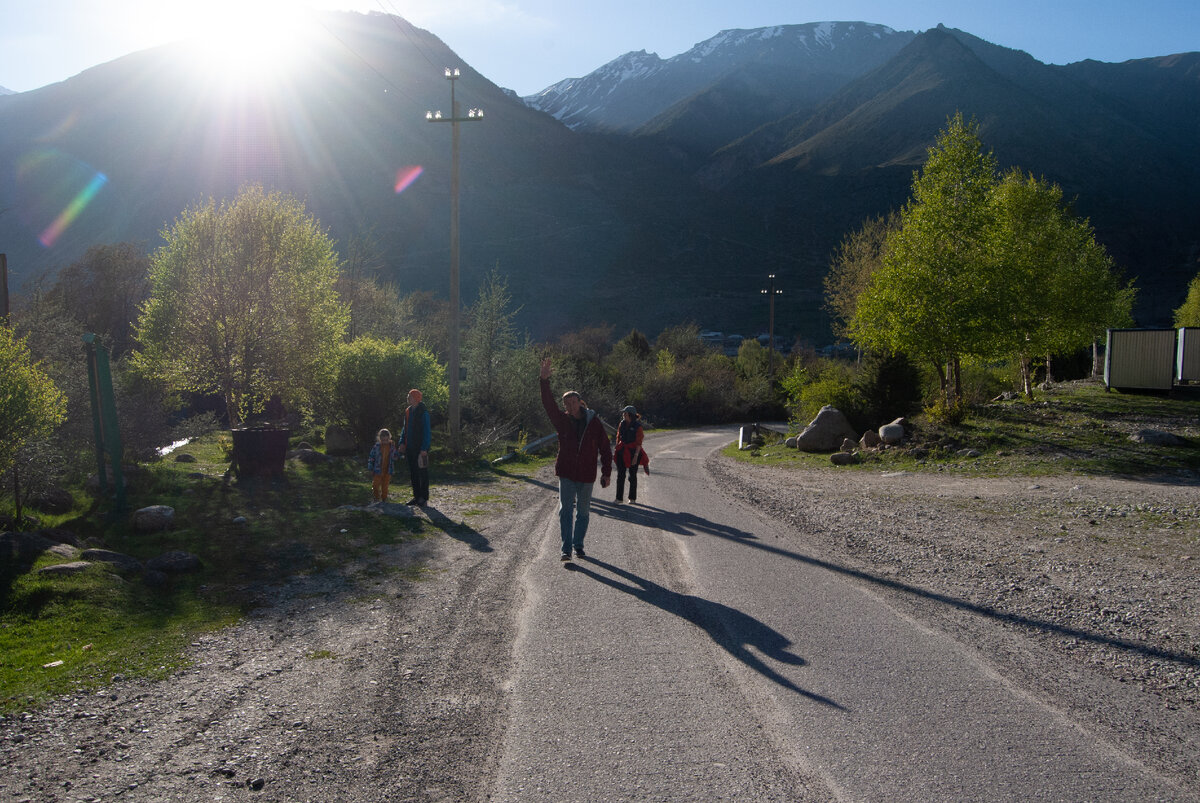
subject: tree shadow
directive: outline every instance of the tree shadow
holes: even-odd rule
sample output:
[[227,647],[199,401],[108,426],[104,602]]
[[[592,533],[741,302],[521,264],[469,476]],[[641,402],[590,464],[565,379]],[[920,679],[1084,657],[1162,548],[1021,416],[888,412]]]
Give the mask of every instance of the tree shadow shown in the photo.
[[1014,613],[1009,613],[952,596],[935,592],[874,574],[764,543],[751,533],[715,523],[689,513],[677,513],[647,507],[644,513],[640,512],[629,520],[683,535],[711,535],[801,563],[818,567],[876,585],[1023,628],[1074,638],[1188,666],[1200,666],[1200,657],[1161,648],[1131,640],[1097,633]]
[[465,524],[460,524],[455,522],[429,503],[421,507],[432,524],[440,529],[450,537],[462,542],[473,550],[486,553],[494,551],[488,539],[480,533]]
[[756,619],[731,607],[692,595],[680,594],[611,564],[589,557],[580,559],[616,575],[629,583],[603,575],[582,564],[567,564],[567,569],[586,576],[688,621],[705,631],[713,641],[742,663],[778,685],[814,701],[842,711],[847,709],[832,700],[801,688],[773,669],[748,648],[752,648],[772,659],[792,666],[803,666],[808,662],[787,650],[792,644],[783,635]]

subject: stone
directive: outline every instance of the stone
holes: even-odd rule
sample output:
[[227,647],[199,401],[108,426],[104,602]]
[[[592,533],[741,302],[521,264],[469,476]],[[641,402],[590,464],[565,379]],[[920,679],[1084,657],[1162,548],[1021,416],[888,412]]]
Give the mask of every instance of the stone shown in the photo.
[[54,543],[37,533],[25,532],[2,532],[0,536],[0,563],[9,563],[32,562],[37,557],[52,547]]
[[842,441],[840,448],[840,452],[854,452],[857,446],[856,442],[849,438],[847,438]]
[[859,458],[856,453],[844,451],[840,451],[830,455],[831,462],[835,465],[850,465],[858,462]]
[[182,550],[172,550],[152,558],[146,562],[147,569],[170,574],[177,574],[198,571],[203,567],[200,561],[195,555]]
[[163,572],[154,570],[148,570],[142,573],[142,583],[148,587],[153,588],[160,588],[168,584],[169,578],[167,574]]
[[902,418],[898,418],[892,422],[884,425],[879,428],[877,432],[882,442],[889,445],[896,445],[903,441],[905,434]]
[[862,436],[859,441],[860,448],[867,449],[877,448],[883,441],[875,430],[867,430]]
[[80,546],[80,541],[78,536],[74,533],[68,530],[61,528],[45,528],[38,531],[38,535],[57,544],[67,544],[75,546]]
[[1151,429],[1142,429],[1130,436],[1128,440],[1138,443],[1155,446],[1183,446],[1187,445],[1187,440],[1175,434],[1163,431]]
[[86,549],[81,554],[81,558],[86,561],[107,563],[128,571],[141,571],[142,567],[141,562],[129,555],[105,549]]
[[347,456],[354,455],[358,449],[353,434],[344,428],[336,425],[330,425],[326,428],[325,437],[326,453],[330,455]]
[[154,505],[134,511],[133,526],[136,532],[156,532],[169,529],[173,525],[175,509],[165,505]]
[[80,551],[78,548],[69,544],[59,543],[55,543],[45,551],[68,560],[74,560],[79,557]]
[[333,458],[310,448],[308,449],[297,449],[290,452],[287,455],[289,459],[294,458],[305,464],[311,465],[331,462]]
[[957,456],[968,458],[977,458],[981,456],[981,453],[977,450],[969,448],[965,448],[957,451]]
[[81,560],[72,562],[43,567],[38,570],[38,574],[49,575],[66,575],[77,574],[87,570],[93,565],[91,562]]
[[827,405],[823,407],[815,418],[796,438],[796,448],[808,452],[836,451],[844,440],[848,438],[857,442],[858,435],[850,425],[844,414],[835,408]]
[[40,491],[32,496],[29,500],[31,505],[41,511],[54,515],[62,515],[70,512],[74,506],[74,499],[70,493],[64,489],[56,487],[51,487]]
[[797,448],[797,439],[796,435],[791,437],[787,438],[784,442],[785,447],[794,449]]

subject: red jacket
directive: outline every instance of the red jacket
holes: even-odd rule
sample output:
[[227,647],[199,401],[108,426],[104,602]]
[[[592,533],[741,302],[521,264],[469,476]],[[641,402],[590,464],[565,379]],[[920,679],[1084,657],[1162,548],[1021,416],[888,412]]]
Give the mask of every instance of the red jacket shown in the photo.
[[611,475],[613,456],[607,435],[596,413],[588,408],[585,414],[587,423],[580,438],[575,422],[566,412],[559,408],[550,391],[549,380],[543,378],[540,382],[542,403],[558,435],[559,448],[555,466],[555,475],[577,482],[590,483],[596,480],[598,456],[602,465],[602,477],[606,479]]

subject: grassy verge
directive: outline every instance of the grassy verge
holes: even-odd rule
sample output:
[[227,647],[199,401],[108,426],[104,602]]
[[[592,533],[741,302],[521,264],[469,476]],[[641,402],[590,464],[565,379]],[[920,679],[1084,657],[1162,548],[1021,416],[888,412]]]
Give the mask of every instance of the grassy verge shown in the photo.
[[[1074,472],[1095,475],[1195,478],[1200,467],[1200,394],[1191,397],[1107,392],[1098,383],[1084,382],[1058,385],[1053,390],[1039,393],[1034,400],[997,401],[975,408],[964,422],[954,425],[936,423],[921,415],[911,420],[912,436],[902,447],[862,452],[860,463],[835,469],[840,471],[875,470],[947,471],[979,476],[1040,475]],[[740,453],[734,444],[724,451],[739,460],[763,464],[835,470],[827,454],[807,453],[785,448],[782,442]],[[1142,429],[1160,429],[1186,438],[1186,445],[1162,446],[1130,441],[1130,435]],[[975,450],[979,457],[964,457],[962,450]]]
[[[360,509],[371,500],[364,459],[349,458],[311,465],[289,459],[283,478],[227,481],[229,435],[220,433],[189,444],[183,450],[196,462],[176,462],[176,454],[140,468],[129,477],[128,510],[161,503],[175,508],[176,528],[156,534],[133,533],[127,514],[112,521],[103,508],[42,521],[73,532],[83,543],[125,553],[142,561],[171,550],[185,550],[199,557],[203,567],[199,573],[177,576],[161,588],[148,587],[138,575],[98,564],[79,574],[58,576],[37,573],[39,568],[73,559],[47,551],[31,563],[0,563],[0,714],[7,715],[36,707],[52,696],[101,688],[115,676],[161,678],[181,666],[186,646],[200,634],[236,622],[253,604],[262,586],[291,577],[341,568],[361,560],[369,566],[357,580],[376,580],[381,571],[399,572],[406,580],[420,577],[420,567],[388,568],[370,559],[392,545],[470,527],[445,516],[405,518],[382,516]],[[498,478],[532,473],[546,461],[527,457],[494,470],[485,463],[453,462],[435,453],[434,494],[440,485],[479,485],[462,516],[479,516],[510,504],[494,486]],[[407,491],[398,475],[393,498]]]

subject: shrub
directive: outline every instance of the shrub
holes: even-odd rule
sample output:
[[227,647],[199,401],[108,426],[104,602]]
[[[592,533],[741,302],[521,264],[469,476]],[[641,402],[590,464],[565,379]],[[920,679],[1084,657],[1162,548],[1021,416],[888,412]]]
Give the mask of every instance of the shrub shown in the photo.
[[337,362],[337,375],[330,397],[322,404],[328,420],[346,425],[360,443],[372,443],[380,427],[386,427],[397,433],[402,425],[408,389],[419,388],[432,415],[447,406],[449,393],[444,379],[445,370],[429,350],[410,341],[393,342],[364,336],[340,347]]

